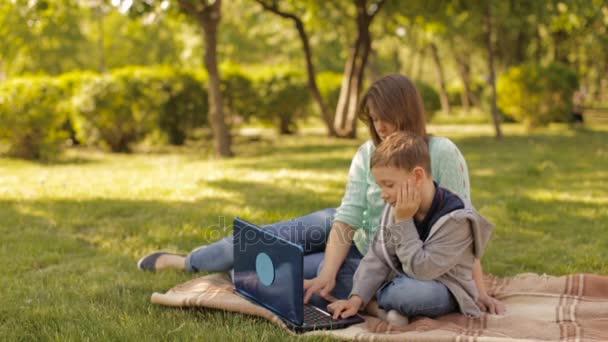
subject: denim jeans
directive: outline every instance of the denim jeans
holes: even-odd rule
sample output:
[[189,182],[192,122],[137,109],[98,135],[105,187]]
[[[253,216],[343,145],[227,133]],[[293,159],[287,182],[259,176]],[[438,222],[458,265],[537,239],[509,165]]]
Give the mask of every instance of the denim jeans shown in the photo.
[[436,280],[426,281],[419,280],[403,275],[399,275],[392,280],[386,283],[377,291],[376,296],[379,306],[386,311],[395,310],[406,316],[424,316],[432,318],[458,311],[459,307],[454,297],[446,286]]
[[[262,227],[283,238],[302,246],[305,252],[304,261],[304,279],[316,278],[322,267],[325,255],[325,247],[332,226],[335,209],[331,208],[323,210],[298,218],[263,226]],[[233,237],[229,236],[209,245],[199,247],[191,252],[186,258],[185,266],[188,272],[218,272],[232,270],[234,261],[233,248]],[[347,298],[352,288],[353,276],[362,256],[353,244],[337,276],[335,290],[331,293],[337,298]],[[324,301],[319,298],[313,298],[312,303],[320,306]]]

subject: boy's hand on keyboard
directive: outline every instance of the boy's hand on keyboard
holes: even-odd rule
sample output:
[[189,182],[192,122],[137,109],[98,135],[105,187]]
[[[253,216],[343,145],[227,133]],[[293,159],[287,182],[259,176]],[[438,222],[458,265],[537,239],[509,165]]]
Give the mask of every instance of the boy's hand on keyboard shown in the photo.
[[353,296],[346,300],[338,300],[331,304],[329,304],[327,308],[329,312],[333,314],[333,319],[346,318],[350,317],[354,315],[358,312],[361,307],[363,303],[362,299],[358,296]]

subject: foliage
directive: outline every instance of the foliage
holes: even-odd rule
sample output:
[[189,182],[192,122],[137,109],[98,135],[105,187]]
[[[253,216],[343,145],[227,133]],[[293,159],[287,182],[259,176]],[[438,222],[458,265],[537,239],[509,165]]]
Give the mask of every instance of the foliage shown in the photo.
[[8,75],[39,74],[59,74],[66,71],[81,68],[87,63],[86,51],[89,47],[86,37],[80,29],[80,18],[82,11],[76,0],[16,0],[14,1],[2,1],[0,7],[0,59],[5,65],[0,65],[0,72],[4,71]]
[[162,90],[166,95],[161,105],[158,128],[168,136],[169,143],[173,145],[182,145],[193,128],[207,126],[208,94],[203,82],[192,74],[188,72],[175,70],[170,72],[170,76],[159,81],[163,82]]
[[433,87],[422,81],[415,81],[416,87],[423,101],[424,106],[427,119],[427,121],[431,121],[435,113],[436,112],[441,109],[441,104],[439,95],[437,91]]
[[526,123],[528,127],[542,126],[554,121],[566,121],[571,113],[573,92],[578,88],[578,80],[575,72],[566,66],[558,64],[552,64],[545,67],[535,64],[528,64],[509,69],[499,80],[497,86],[499,97],[498,104],[502,111],[519,121]]
[[317,79],[319,90],[322,96],[325,100],[330,110],[335,110],[339,98],[343,75],[335,72],[322,72],[317,75]]
[[226,64],[221,67],[222,75],[222,91],[224,95],[226,110],[233,119],[237,116],[247,121],[256,114],[258,107],[258,103],[262,100],[259,99],[251,76],[246,73],[238,66],[234,64]]
[[163,94],[153,94],[153,96],[146,96],[147,89],[158,89],[163,85],[158,83],[147,84],[146,74],[140,74],[135,70],[123,70],[113,74],[103,75],[83,85],[80,92],[75,98],[76,108],[79,114],[75,118],[74,124],[79,140],[89,145],[98,143],[114,152],[130,152],[131,145],[152,130],[155,118],[159,117],[158,110]]
[[263,122],[272,122],[278,124],[280,134],[289,134],[294,133],[297,129],[297,120],[305,117],[310,101],[310,93],[307,85],[305,76],[301,73],[293,71],[279,72],[266,75],[256,80],[260,105],[257,109],[256,116]]
[[8,155],[28,159],[51,160],[57,156],[68,136],[67,132],[63,128],[67,115],[63,101],[69,91],[64,84],[55,79],[43,77],[16,79],[0,84],[0,140],[8,144]]
[[130,144],[140,140],[152,132],[161,132],[172,145],[182,145],[191,129],[207,124],[207,93],[200,78],[191,73],[167,68],[132,68],[119,69],[109,75],[102,75],[84,84],[75,99],[77,115],[73,117],[78,138],[84,142],[95,145],[99,143],[117,152],[130,151]]

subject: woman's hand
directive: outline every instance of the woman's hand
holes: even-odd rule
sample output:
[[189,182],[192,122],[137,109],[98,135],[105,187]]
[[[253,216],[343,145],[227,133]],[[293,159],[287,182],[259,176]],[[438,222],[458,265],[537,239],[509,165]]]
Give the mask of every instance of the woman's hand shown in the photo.
[[506,309],[505,305],[499,300],[495,298],[490,296],[484,291],[480,291],[478,296],[477,303],[481,310],[488,313],[492,314],[496,314],[500,315],[504,313]]
[[312,295],[316,293],[325,299],[332,302],[337,299],[330,294],[335,287],[336,283],[335,276],[324,274],[322,271],[318,276],[309,280],[304,280],[304,291],[305,289],[304,303],[308,303]]
[[419,208],[421,203],[420,186],[416,184],[415,179],[410,178],[405,181],[398,184],[397,196],[394,213],[396,222],[399,222],[411,219],[415,215]]
[[358,312],[361,307],[363,303],[362,299],[358,296],[354,295],[347,300],[339,300],[327,306],[328,311],[333,314],[333,319],[346,318],[350,317],[354,315]]

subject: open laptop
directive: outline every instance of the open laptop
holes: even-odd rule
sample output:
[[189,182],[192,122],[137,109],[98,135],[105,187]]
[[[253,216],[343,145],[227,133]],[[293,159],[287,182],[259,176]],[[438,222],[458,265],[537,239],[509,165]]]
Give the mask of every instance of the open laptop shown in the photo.
[[326,311],[303,302],[304,295],[303,280],[303,262],[304,252],[302,247],[279,237],[249,222],[237,217],[234,221],[234,273],[233,280],[235,287],[235,292],[277,314],[293,331],[300,332],[322,329],[336,329],[345,327],[352,324],[363,322],[362,318],[357,315],[344,319],[333,320],[331,314]]

